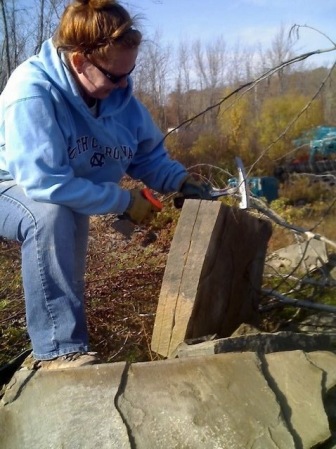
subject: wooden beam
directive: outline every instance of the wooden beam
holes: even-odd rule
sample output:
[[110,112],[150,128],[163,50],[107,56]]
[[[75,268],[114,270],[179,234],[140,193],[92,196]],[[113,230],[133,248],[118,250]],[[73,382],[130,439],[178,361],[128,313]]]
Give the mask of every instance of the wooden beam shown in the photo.
[[219,337],[227,337],[243,322],[255,325],[259,322],[258,308],[263,269],[268,241],[271,235],[271,224],[253,216],[247,211],[229,207],[218,201],[214,202],[194,200],[187,200],[184,205],[176,229],[169,254],[160,294],[151,345],[152,350],[168,358],[184,340],[215,334]]

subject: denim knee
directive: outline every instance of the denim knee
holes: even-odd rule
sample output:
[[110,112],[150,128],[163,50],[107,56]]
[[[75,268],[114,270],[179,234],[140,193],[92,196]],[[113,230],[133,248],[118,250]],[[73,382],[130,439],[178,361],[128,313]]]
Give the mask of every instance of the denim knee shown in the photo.
[[45,203],[44,202],[42,207],[38,208],[33,212],[35,221],[35,226],[38,231],[44,233],[52,240],[58,236],[63,239],[68,238],[74,234],[75,228],[74,212],[67,207],[60,205]]
[[44,233],[52,239],[56,230],[58,234],[74,232],[74,212],[67,207],[55,204],[38,202],[28,198],[20,187],[12,183],[3,182],[1,186],[0,197],[1,216],[0,217],[0,235],[11,240],[16,240],[22,243],[26,240],[27,236],[36,232]]

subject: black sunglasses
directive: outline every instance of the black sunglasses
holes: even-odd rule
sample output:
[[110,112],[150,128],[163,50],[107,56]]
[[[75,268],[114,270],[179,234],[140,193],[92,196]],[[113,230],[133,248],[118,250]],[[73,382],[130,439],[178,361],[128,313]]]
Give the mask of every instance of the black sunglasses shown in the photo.
[[136,66],[134,65],[132,69],[127,73],[122,75],[116,75],[111,73],[103,68],[97,64],[89,60],[91,64],[95,67],[102,73],[103,73],[106,78],[114,84],[118,84],[120,82],[125,78],[131,74],[134,70]]

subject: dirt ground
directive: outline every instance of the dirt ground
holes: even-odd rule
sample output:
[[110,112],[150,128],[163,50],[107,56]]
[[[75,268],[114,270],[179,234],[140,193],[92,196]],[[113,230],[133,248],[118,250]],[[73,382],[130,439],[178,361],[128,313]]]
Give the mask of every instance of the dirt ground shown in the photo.
[[[151,339],[159,295],[166,262],[179,214],[172,206],[167,203],[164,211],[147,227],[135,227],[128,239],[114,229],[115,215],[92,217],[87,262],[86,289],[85,298],[91,350],[98,352],[104,362],[125,361],[145,361],[157,359],[157,355],[150,350]],[[20,274],[20,247],[18,243],[0,239],[0,274],[2,282],[0,288],[0,366],[6,363],[24,350],[31,347],[25,324],[25,309]],[[277,307],[262,315],[262,329],[270,332],[284,328],[295,319],[303,319],[307,314],[301,310]]]

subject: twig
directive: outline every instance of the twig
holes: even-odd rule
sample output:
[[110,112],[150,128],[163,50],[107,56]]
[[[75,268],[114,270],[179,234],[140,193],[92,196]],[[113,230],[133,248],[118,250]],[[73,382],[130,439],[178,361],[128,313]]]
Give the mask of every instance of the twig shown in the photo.
[[292,275],[283,275],[277,272],[274,274],[264,274],[265,279],[266,278],[274,278],[275,276],[280,277],[286,278],[286,280],[292,280],[297,283],[303,286],[308,285],[325,288],[326,287],[336,287],[336,281],[332,279],[318,280],[304,277],[300,278],[297,277]]
[[255,209],[262,213],[279,225],[294,231],[303,235],[309,240],[313,239],[321,241],[335,248],[336,248],[336,243],[333,241],[325,237],[315,233],[302,227],[301,227],[287,223],[283,218],[278,215],[272,210],[266,207],[264,203],[256,197],[251,197],[251,203]]
[[109,361],[113,359],[119,354],[121,353],[125,346],[127,342],[129,335],[127,335],[123,344],[116,353],[113,354],[109,359]]
[[317,29],[313,27],[308,25],[304,25],[294,24],[291,29],[290,31],[290,35],[291,34],[295,32],[297,35],[298,36],[300,27],[301,28],[305,28],[310,29],[320,34],[330,41],[332,45],[334,45],[336,48],[336,43],[332,40],[329,37],[329,36]]
[[17,312],[14,314],[8,317],[3,319],[0,321],[0,325],[1,325],[16,318],[16,317],[24,315],[24,311],[23,310],[18,312]]
[[261,292],[267,296],[270,296],[277,299],[282,304],[290,305],[296,307],[312,309],[324,311],[336,314],[336,306],[331,306],[324,304],[319,304],[306,300],[302,300],[288,297],[281,294],[270,289],[262,289]]

